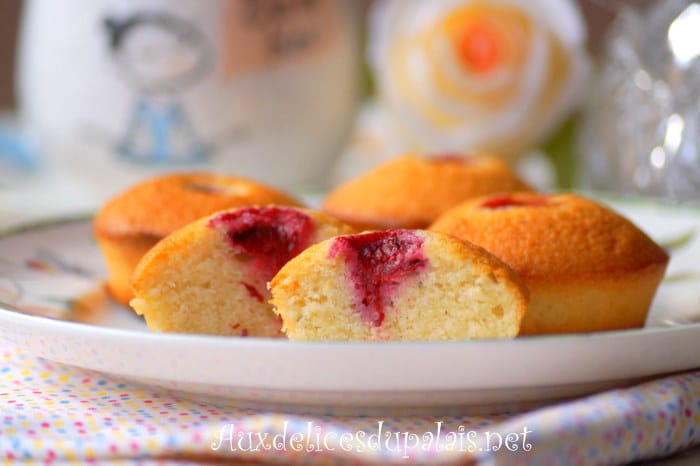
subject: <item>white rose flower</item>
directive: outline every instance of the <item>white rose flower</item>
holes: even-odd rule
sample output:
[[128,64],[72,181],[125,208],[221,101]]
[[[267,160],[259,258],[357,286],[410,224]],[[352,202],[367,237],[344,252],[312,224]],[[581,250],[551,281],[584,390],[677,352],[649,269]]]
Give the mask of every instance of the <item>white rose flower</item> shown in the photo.
[[588,70],[585,48],[585,32],[583,20],[575,4],[568,0],[386,0],[378,3],[371,17],[369,44],[369,60],[376,79],[379,103],[390,117],[398,137],[405,145],[404,149],[426,152],[455,151],[480,151],[514,157],[527,151],[548,135],[576,104]]

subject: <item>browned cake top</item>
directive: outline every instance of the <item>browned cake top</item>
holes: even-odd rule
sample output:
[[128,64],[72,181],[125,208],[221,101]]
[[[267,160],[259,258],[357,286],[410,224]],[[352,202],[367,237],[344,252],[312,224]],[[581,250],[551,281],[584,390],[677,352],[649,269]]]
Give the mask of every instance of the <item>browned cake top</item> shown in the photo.
[[519,179],[505,162],[495,157],[481,156],[451,156],[424,158],[408,155],[390,161],[332,191],[325,200],[323,210],[350,223],[387,228],[397,227],[408,228],[424,228],[450,207],[471,198],[491,193],[517,191],[530,191],[529,187]]
[[233,176],[204,173],[185,173],[167,175],[149,180],[136,185],[109,201],[100,210],[95,217],[94,224],[95,231],[100,235],[113,236],[148,235],[162,237],[201,217],[223,209],[252,205],[265,205],[272,204],[297,206],[301,205],[298,201],[277,190],[247,179]]
[[583,197],[571,194],[545,195],[530,193],[515,194],[483,197],[466,202],[448,211],[433,224],[429,229],[447,233],[481,246],[506,262],[526,280],[535,279],[555,282],[575,277],[581,278],[608,275],[612,278],[617,274],[639,270],[652,265],[666,264],[669,258],[666,252],[630,221],[610,209]]

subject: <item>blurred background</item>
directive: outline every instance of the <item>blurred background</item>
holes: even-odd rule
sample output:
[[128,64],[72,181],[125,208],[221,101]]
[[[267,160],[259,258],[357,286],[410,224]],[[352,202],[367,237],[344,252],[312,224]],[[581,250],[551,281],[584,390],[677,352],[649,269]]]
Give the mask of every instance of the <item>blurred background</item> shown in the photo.
[[[17,37],[23,0],[2,0],[0,6],[0,108],[4,109],[13,108],[16,103],[13,84]],[[586,19],[592,49],[595,51],[599,50],[604,34],[622,4],[626,3],[641,8],[645,7],[654,0],[617,0],[613,2],[602,0],[585,0],[579,2]],[[358,0],[358,3],[364,3],[362,10],[366,12],[372,0]]]
[[0,71],[0,108],[6,109],[15,106],[14,89],[13,83],[14,75],[14,69],[17,35],[18,30],[21,6],[21,0],[4,0],[0,5]]
[[[245,175],[291,190],[322,190],[401,153],[490,152],[508,159],[542,190],[581,189],[682,200],[700,200],[700,50],[700,3],[688,0],[538,0],[524,6],[517,2],[500,10],[487,0],[467,0],[457,9],[444,2],[262,0],[257,2],[179,0],[167,3],[90,0],[1,0],[0,5],[0,194],[6,202],[42,205],[70,198],[75,208],[90,208],[133,182],[166,170],[208,169]],[[516,95],[512,105],[501,101],[524,88],[538,93],[535,99]],[[517,36],[532,31],[539,44],[519,43]],[[514,81],[495,91],[471,91],[501,85],[496,77]],[[447,40],[454,47],[447,57],[439,50]],[[547,66],[536,65],[544,53]],[[467,82],[475,87],[453,90]]]

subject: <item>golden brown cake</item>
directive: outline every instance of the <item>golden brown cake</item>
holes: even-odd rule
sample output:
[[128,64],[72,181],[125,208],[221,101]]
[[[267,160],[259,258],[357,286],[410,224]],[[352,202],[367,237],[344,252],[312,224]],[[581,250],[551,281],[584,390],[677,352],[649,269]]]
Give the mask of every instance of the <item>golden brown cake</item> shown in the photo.
[[348,233],[352,230],[342,223],[323,214],[304,209],[278,206],[246,207],[220,212],[196,221],[168,236],[149,251],[139,263],[133,275],[132,287],[135,297],[130,303],[137,313],[143,315],[149,328],[156,331],[247,336],[280,336],[281,323],[267,302],[270,297],[265,285],[286,262],[312,244],[336,235]]
[[274,189],[240,177],[202,173],[183,173],[166,175],[137,184],[105,204],[96,215],[93,225],[97,241],[106,259],[108,274],[108,289],[116,300],[127,306],[132,296],[129,283],[134,268],[143,255],[162,238],[193,221],[222,209],[252,205],[276,204],[283,205],[300,205],[298,201]]
[[509,166],[499,158],[487,156],[464,156],[447,154],[428,158],[408,155],[394,159],[349,182],[338,187],[326,197],[322,210],[358,228],[373,229],[400,228],[425,228],[446,210],[468,199],[491,193],[532,190],[520,180]]
[[510,268],[483,249],[444,234],[424,231],[398,229],[335,237],[311,247],[286,264],[270,282],[271,302],[282,319],[284,332],[293,340],[383,341],[400,340],[452,340],[478,338],[506,338],[515,336],[527,306],[527,290],[519,278]]
[[546,195],[522,193],[485,197],[466,202],[448,211],[431,226],[429,230],[447,233],[481,246],[508,264],[523,278],[530,291],[530,305],[522,323],[521,335],[600,331],[642,327],[655,292],[664,274],[669,259],[668,254],[631,222],[615,212],[591,200],[572,194]]

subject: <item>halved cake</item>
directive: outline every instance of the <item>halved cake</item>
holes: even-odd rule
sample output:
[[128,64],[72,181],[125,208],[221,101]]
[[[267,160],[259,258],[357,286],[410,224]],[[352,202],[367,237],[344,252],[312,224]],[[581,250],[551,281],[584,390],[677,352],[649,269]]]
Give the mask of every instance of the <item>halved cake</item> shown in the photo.
[[451,340],[477,338],[513,337],[518,333],[520,322],[527,305],[527,290],[513,271],[503,263],[482,249],[447,235],[427,231],[399,229],[335,237],[311,247],[286,264],[271,281],[272,303],[283,322],[283,329],[291,340]]
[[143,315],[149,328],[155,331],[250,336],[280,336],[281,323],[267,302],[270,297],[266,284],[286,262],[316,242],[352,231],[349,227],[331,217],[306,209],[276,206],[247,207],[219,212],[190,224],[165,238],[149,251],[137,266],[132,281],[132,289],[135,297],[130,303],[137,313]]
[[224,209],[255,205],[265,205],[269,204],[301,206],[297,200],[273,188],[251,180],[235,176],[201,172],[189,172],[163,175],[138,183],[109,201],[97,212],[93,224],[95,235],[105,259],[108,271],[107,287],[111,295],[122,304],[127,305],[133,296],[130,287],[131,276],[137,264],[147,251],[167,235],[202,217]]

